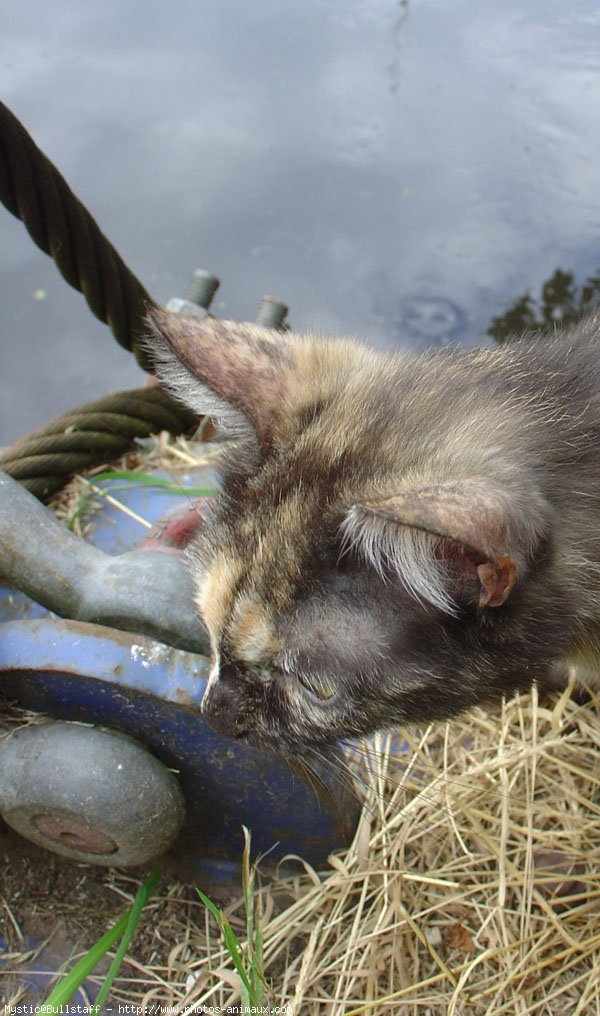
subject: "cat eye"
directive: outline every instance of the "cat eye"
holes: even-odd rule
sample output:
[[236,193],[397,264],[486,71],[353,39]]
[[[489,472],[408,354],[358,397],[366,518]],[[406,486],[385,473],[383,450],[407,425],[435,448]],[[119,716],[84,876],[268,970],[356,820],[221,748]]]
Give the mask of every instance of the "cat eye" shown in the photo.
[[335,697],[337,690],[335,686],[331,680],[319,674],[297,674],[298,682],[315,697],[323,701],[329,701]]

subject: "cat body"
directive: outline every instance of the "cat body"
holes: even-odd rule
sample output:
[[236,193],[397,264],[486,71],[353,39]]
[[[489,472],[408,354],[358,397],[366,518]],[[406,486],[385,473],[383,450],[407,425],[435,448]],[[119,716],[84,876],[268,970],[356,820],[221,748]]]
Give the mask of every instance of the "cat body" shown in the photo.
[[202,707],[206,719],[219,731],[293,757],[389,726],[447,718],[483,700],[542,682],[556,665],[582,662],[594,671],[600,664],[600,316],[591,316],[562,335],[525,338],[494,349],[437,351],[423,354],[378,352],[353,341],[281,334],[250,325],[181,317],[160,311],[151,313],[151,346],[161,383],[195,410],[219,418],[233,438],[223,456],[223,491],[189,552],[198,608],[210,635],[214,663]]

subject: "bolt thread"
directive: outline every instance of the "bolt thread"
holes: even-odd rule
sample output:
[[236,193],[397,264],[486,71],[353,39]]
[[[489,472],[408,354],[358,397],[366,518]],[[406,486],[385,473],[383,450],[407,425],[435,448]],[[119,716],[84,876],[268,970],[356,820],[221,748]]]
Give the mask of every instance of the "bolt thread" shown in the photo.
[[266,327],[277,329],[282,329],[289,308],[283,303],[265,294],[262,298],[254,319],[256,323]]
[[193,273],[187,288],[185,295],[185,299],[196,304],[201,307],[208,309],[217,290],[220,284],[220,280],[211,272],[201,269],[196,269]]

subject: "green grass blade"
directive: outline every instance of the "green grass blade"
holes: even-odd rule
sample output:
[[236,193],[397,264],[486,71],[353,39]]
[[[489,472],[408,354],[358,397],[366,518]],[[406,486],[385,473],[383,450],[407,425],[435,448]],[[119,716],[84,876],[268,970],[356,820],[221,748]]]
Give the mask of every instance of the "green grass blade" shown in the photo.
[[100,938],[54,988],[45,1002],[47,1016],[60,1016],[60,1007],[69,1002],[73,995],[105,955],[123,934],[127,926],[129,913],[125,913],[116,924]]
[[246,913],[246,931],[248,947],[248,969],[254,997],[254,1004],[263,1004],[265,983],[262,971],[262,938],[259,923],[256,919],[257,913],[257,905],[255,899],[255,869],[251,862],[250,856],[251,844],[251,833],[247,827],[243,825],[244,845],[242,860],[242,883]]
[[172,480],[137,471],[112,470],[108,470],[95,475],[92,479],[96,482],[107,480],[126,480],[138,485],[160,486],[164,487],[177,486]]
[[[154,890],[160,876],[159,868],[155,868],[137,892],[133,905],[88,951],[52,990],[44,1005],[45,1016],[61,1016],[61,1007],[67,1004],[86,978],[120,938],[124,940],[131,928],[125,947],[127,948],[139,919],[140,912]],[[116,967],[108,988],[100,1002],[100,998],[104,990],[104,984],[96,1003],[96,1012],[100,1012],[100,1004],[104,1002],[118,968]],[[113,970],[114,960],[108,974]],[[131,920],[135,912],[135,923]],[[118,966],[122,962],[122,954]],[[117,955],[121,952],[120,948]]]
[[228,921],[224,919],[222,911],[198,888],[197,893],[203,903],[216,920],[228,951],[242,982],[243,989],[248,993],[248,1000],[244,1000],[244,1004],[254,1004],[253,991],[246,968],[244,953],[240,942]]
[[196,889],[197,892],[204,905],[215,918],[220,928],[223,920],[221,911],[217,907],[210,898],[205,895],[200,889]]
[[250,860],[250,832],[246,826],[242,826],[245,839],[242,860],[242,885],[245,902],[246,916],[246,928],[248,945],[251,950],[253,949],[254,937],[254,912],[255,908],[254,899],[254,872],[251,867]]
[[260,993],[262,1001],[266,985],[263,973],[263,941],[260,921],[257,921],[254,934],[253,953],[253,971],[255,975],[255,989],[256,993]]
[[72,513],[68,520],[66,524],[68,529],[72,530],[74,524],[77,518],[89,507],[90,499],[82,497],[78,505]]
[[96,1012],[100,1013],[125,956],[127,950],[138,926],[142,911],[154,892],[160,878],[160,868],[156,866],[143,884],[139,887],[128,915],[128,921],[121,942],[109,969],[103,984],[95,1002]]
[[111,470],[100,473],[92,478],[94,483],[105,480],[120,480],[129,481],[132,486],[144,485],[162,488],[165,493],[184,494],[195,497],[208,496],[216,496],[219,492],[217,488],[205,488],[187,487],[172,480],[140,472],[130,471]]
[[[201,890],[197,889],[197,893],[208,910],[216,919],[226,947],[240,977],[240,994],[244,1006],[263,1007],[268,988],[263,971],[263,943],[261,923],[260,897],[255,896],[256,865],[251,862],[251,831],[243,825],[244,841],[241,870],[246,919],[246,932],[247,944],[244,948],[219,909]],[[272,1012],[272,1008],[269,1003],[268,1011]]]

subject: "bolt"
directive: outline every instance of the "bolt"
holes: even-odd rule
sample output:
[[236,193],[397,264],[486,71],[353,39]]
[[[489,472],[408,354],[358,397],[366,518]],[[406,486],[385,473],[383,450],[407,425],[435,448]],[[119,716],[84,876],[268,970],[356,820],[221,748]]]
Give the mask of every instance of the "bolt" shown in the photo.
[[262,298],[254,319],[257,324],[266,327],[284,331],[287,327],[284,322],[289,309],[284,303],[265,294]]
[[185,295],[185,300],[192,302],[203,308],[208,310],[214,296],[220,284],[220,280],[212,273],[203,269],[196,269],[193,273],[187,288]]
[[220,283],[219,279],[214,274],[202,269],[196,269],[193,273],[187,288],[186,294],[184,298],[173,297],[167,302],[166,307],[169,311],[182,315],[202,317],[207,316],[209,306]]

